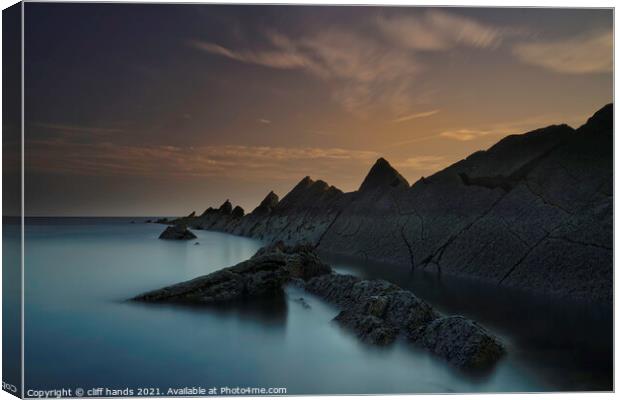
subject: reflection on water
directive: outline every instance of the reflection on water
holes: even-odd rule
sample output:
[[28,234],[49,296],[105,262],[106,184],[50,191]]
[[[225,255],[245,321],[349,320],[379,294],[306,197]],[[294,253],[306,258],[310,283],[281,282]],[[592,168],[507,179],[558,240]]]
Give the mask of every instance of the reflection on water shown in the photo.
[[[599,321],[591,314],[582,316],[575,309],[565,310],[539,307],[502,291],[486,295],[471,282],[439,281],[424,274],[413,276],[396,268],[331,259],[337,269],[367,276],[381,276],[411,289],[444,311],[476,317],[508,343],[510,354],[486,375],[469,375],[404,342],[384,349],[365,345],[330,321],[339,310],[291,286],[282,297],[218,307],[193,307],[174,305],[133,303],[124,300],[136,294],[202,275],[247,259],[262,245],[254,240],[198,230],[196,242],[169,242],[156,239],[163,227],[120,219],[50,219],[29,221],[26,231],[26,388],[35,389],[69,387],[138,387],[225,386],[287,387],[289,394],[333,393],[383,393],[562,390],[567,389],[610,389],[611,366],[605,364],[611,357],[608,314],[602,313]],[[303,296],[310,308],[295,300]],[[588,351],[598,356],[583,357]]]

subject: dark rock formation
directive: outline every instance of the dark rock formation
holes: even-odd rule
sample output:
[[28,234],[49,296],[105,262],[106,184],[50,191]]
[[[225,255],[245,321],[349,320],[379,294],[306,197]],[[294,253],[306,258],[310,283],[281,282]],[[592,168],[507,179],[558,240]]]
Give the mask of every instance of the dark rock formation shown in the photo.
[[395,188],[409,188],[409,184],[406,179],[391,166],[388,161],[383,158],[379,158],[373,166],[359,188],[359,192],[363,192],[378,189],[385,189],[390,187]]
[[228,215],[232,213],[232,205],[230,201],[228,200],[226,200],[219,208],[218,210],[221,214]]
[[196,213],[197,212],[193,211],[185,218],[193,218],[195,217]]
[[503,346],[480,325],[461,316],[450,316],[438,318],[410,332],[409,339],[419,344],[445,359],[455,366],[466,368],[483,368],[493,364],[504,352]]
[[609,303],[612,299],[613,181],[613,105],[607,105],[597,112],[581,127],[574,129],[566,125],[555,125],[518,135],[508,136],[487,150],[477,152],[439,172],[411,185],[382,158],[376,162],[357,192],[345,193],[324,182],[305,177],[278,203],[270,194],[256,210],[242,218],[216,213],[186,221],[189,225],[257,238],[269,242],[281,240],[289,244],[306,242],[325,252],[358,256],[372,260],[447,274],[471,277],[496,285],[521,289],[558,297]]
[[271,214],[272,212],[278,204],[280,198],[271,190],[269,193],[257,207],[252,211],[252,214],[258,216],[265,216]]
[[190,231],[189,231],[185,225],[175,224],[176,225],[169,226],[160,234],[159,239],[174,240],[187,240],[194,239],[197,237]]
[[312,249],[304,246],[286,247],[281,242],[273,246],[262,248],[252,258],[236,265],[192,280],[167,287],[137,296],[133,300],[139,301],[156,302],[166,301],[171,302],[214,303],[238,300],[281,292],[283,285],[293,278],[304,279],[331,272],[331,268],[321,262]]
[[[377,345],[389,345],[398,337],[403,336],[459,367],[478,368],[493,365],[503,354],[503,347],[499,341],[476,323],[462,317],[443,317],[428,304],[411,293],[383,280],[365,280],[352,276],[333,273],[330,267],[321,261],[312,247],[307,245],[285,246],[281,241],[273,245],[260,249],[251,259],[208,275],[140,295],[132,300],[151,302],[186,302],[208,304],[233,301],[281,293],[283,285],[291,282],[339,306],[342,310],[334,319],[342,326],[351,331],[364,342]],[[298,302],[305,308],[311,308],[303,298],[297,298]]]
[[232,210],[231,215],[235,218],[242,218],[245,214],[245,212],[242,207],[238,206],[237,206]]
[[155,223],[163,224],[167,224],[169,222],[168,218],[163,217],[165,218],[160,218],[155,221]]

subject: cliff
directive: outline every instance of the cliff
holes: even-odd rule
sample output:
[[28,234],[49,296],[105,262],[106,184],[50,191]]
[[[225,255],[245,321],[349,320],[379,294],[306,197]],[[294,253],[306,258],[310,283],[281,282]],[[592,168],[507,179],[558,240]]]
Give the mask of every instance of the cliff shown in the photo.
[[410,185],[385,159],[378,159],[357,192],[345,193],[325,182],[304,178],[280,202],[272,191],[253,212],[241,217],[230,213],[230,203],[202,215],[181,219],[191,227],[216,230],[257,238],[270,242],[281,240],[287,243],[307,242],[324,252],[345,254],[439,273],[471,277],[501,286],[518,288],[548,295],[600,302],[611,302],[613,278],[613,105],[609,104],[598,111],[581,127],[574,129],[566,125],[556,125],[505,138],[485,151],[479,151],[439,172]]

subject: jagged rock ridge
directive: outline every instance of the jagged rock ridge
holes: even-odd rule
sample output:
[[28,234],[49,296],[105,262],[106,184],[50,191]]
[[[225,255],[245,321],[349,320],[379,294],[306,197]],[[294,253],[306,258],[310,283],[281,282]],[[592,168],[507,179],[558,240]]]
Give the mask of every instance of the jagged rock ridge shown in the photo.
[[190,225],[273,241],[282,240],[288,243],[311,242],[321,251],[351,255],[441,273],[472,277],[497,285],[522,289],[544,294],[590,301],[610,302],[612,298],[613,176],[613,105],[609,104],[597,112],[581,127],[574,129],[566,125],[555,125],[518,135],[508,136],[487,150],[477,152],[437,173],[411,185],[383,159],[376,162],[357,192],[345,193],[325,182],[304,178],[279,202],[270,195],[255,211],[239,219],[214,212],[183,220]]
[[293,281],[299,286],[339,306],[342,310],[334,320],[358,336],[364,342],[377,345],[389,345],[401,336],[427,349],[458,367],[465,368],[483,368],[493,366],[505,351],[500,341],[475,322],[460,316],[443,316],[428,304],[411,293],[383,280],[363,280],[354,276],[337,274],[321,261],[313,247],[308,245],[286,246],[280,241],[273,245],[262,248],[249,260],[204,276],[136,296],[132,300],[152,303],[175,302],[202,304],[206,305],[256,299],[261,296],[272,296],[283,292],[283,286]]

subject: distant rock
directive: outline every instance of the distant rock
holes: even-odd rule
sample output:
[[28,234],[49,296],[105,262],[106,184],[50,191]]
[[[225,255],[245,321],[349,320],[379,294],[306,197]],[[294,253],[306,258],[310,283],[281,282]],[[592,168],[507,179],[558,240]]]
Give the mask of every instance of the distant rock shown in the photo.
[[237,206],[232,210],[231,215],[235,218],[241,218],[243,217],[245,213],[242,207],[238,206]]
[[405,178],[392,167],[388,161],[383,158],[379,158],[373,166],[359,188],[359,192],[363,192],[377,189],[396,188],[409,189],[409,184]]
[[196,216],[196,212],[194,211],[193,211],[185,218],[194,218]]
[[212,214],[216,214],[218,211],[218,210],[212,207],[208,207],[201,215],[202,216],[204,216]]
[[174,224],[176,225],[169,226],[160,234],[159,239],[174,240],[186,240],[195,239],[196,237],[192,232],[188,230],[186,226],[179,224]]
[[163,217],[165,218],[160,218],[155,221],[155,223],[166,224],[169,222],[168,218],[167,218]]
[[232,212],[233,207],[232,206],[231,202],[228,200],[227,200],[219,207],[218,211],[222,214],[226,215],[230,215]]
[[252,212],[253,215],[260,216],[265,216],[271,214],[271,213],[279,203],[279,197],[271,190],[269,193],[262,201]]

